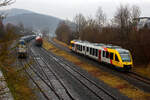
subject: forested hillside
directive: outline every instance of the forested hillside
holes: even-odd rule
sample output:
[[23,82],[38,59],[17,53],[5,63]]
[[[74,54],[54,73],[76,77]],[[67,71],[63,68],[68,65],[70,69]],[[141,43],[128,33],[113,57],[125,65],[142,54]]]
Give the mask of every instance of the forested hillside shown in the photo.
[[57,37],[57,39],[66,43],[69,44],[70,40],[75,39],[88,40],[86,41],[100,43],[111,44],[121,46],[126,49],[130,50],[132,54],[134,61],[134,65],[142,65],[146,66],[149,65],[150,59],[150,52],[149,54],[150,44],[149,40],[150,38],[150,30],[147,28],[146,27],[142,29],[138,30],[136,28],[136,22],[134,22],[134,19],[139,17],[141,12],[139,7],[135,5],[134,4],[131,8],[127,5],[119,5],[121,6],[117,8],[113,18],[110,20],[108,20],[106,15],[101,8],[98,9],[95,17],[89,17],[91,16],[86,17],[81,14],[77,14],[74,18],[74,22],[76,25],[76,30],[74,31],[72,31],[68,24],[64,21],[60,23],[59,24],[56,31]]
[[5,20],[4,18],[4,24],[10,23],[16,25],[22,24],[25,28],[28,28],[32,30],[32,29],[35,30],[49,30],[49,33],[54,34],[57,26],[58,24],[61,20],[61,19],[51,16],[41,14],[35,13],[31,11],[20,9],[11,9],[13,10],[5,11],[8,15],[6,18]]

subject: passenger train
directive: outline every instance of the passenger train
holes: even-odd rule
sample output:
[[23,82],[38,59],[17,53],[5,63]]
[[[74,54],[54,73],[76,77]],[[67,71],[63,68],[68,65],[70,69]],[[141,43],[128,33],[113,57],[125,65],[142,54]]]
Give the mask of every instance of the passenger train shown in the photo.
[[70,48],[70,50],[80,54],[82,54],[96,60],[100,62],[103,62],[114,66],[115,68],[129,71],[133,66],[133,62],[131,54],[129,50],[123,49],[123,48],[119,46],[115,46],[110,44],[109,45],[96,43],[92,43],[85,41],[77,40],[73,40],[69,43],[71,44],[69,48]]

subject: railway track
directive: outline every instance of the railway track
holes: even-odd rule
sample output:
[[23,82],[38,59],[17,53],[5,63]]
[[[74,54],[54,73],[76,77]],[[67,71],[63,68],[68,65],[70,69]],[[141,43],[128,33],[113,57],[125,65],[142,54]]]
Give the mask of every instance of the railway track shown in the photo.
[[[74,100],[77,100],[75,99],[80,100],[84,100],[79,96],[77,96],[79,95],[74,93],[76,92],[72,90],[75,90],[70,88],[72,88],[72,86],[68,86],[70,85],[63,79],[63,76],[59,75],[58,76],[59,71],[55,72],[57,71],[52,69],[55,69],[51,67],[53,66],[48,66],[50,65],[46,62],[44,61],[47,59],[43,59],[42,55],[40,56],[42,61],[46,64],[47,68],[45,69],[46,68],[41,68],[47,70],[48,71],[53,73],[51,74],[54,74],[57,78],[59,80],[59,84],[60,82],[62,84],[65,89],[66,87],[67,92],[65,93],[70,93],[68,95],[72,96],[72,100],[74,97]],[[54,64],[58,62],[50,62]],[[52,65],[55,66],[56,68],[56,65]],[[58,88],[58,86],[55,87]],[[63,100],[68,100],[66,99],[65,99]],[[96,99],[98,100],[98,98]],[[71,100],[70,98],[69,100]],[[58,69],[57,68],[57,70],[58,70]],[[58,83],[57,82],[57,84],[58,84]],[[61,91],[62,91],[62,90],[61,89]],[[102,100],[102,99],[101,98],[101,100]],[[108,98],[108,100],[109,100],[109,99]]]
[[[36,81],[31,74],[32,73],[35,71],[32,72],[31,69],[29,73],[29,71],[25,69],[25,73],[26,72],[28,76],[31,80],[36,86],[42,94],[44,96],[45,100],[49,100],[49,98],[43,90],[43,89],[38,83],[37,81],[36,83]],[[22,62],[22,65],[25,66],[25,65],[32,66],[26,63],[28,62]],[[38,77],[42,79],[40,76]]]
[[[107,91],[103,88],[99,86],[93,81],[89,79],[89,78],[78,71],[74,68],[72,68],[74,67],[70,68],[70,65],[66,62],[63,60],[59,58],[54,55],[49,55],[49,57],[51,57],[55,60],[53,61],[57,61],[60,65],[62,65],[63,68],[75,78],[77,79],[90,90],[96,95],[100,97],[100,99],[102,99],[103,100],[105,96],[103,98],[103,95],[106,95],[111,96],[109,97],[113,99],[111,100],[117,100],[117,97],[116,97],[111,94],[109,94],[111,93]],[[105,92],[102,94],[97,94],[101,91]],[[47,52],[43,50],[45,53]]]
[[[60,95],[56,92],[50,83],[50,82],[47,78],[46,76],[42,76],[47,74],[40,72],[44,70],[39,69],[42,67],[37,63],[32,64],[32,65],[28,63],[30,61],[28,61],[29,59],[26,60],[20,60],[21,64],[24,66],[28,66],[27,70],[25,67],[25,72],[26,72],[28,76],[31,80],[36,86],[42,95],[43,97],[41,98],[40,96],[40,100],[42,99],[43,100],[43,99],[46,100],[65,100],[63,99],[62,99]],[[30,52],[29,48],[28,51],[30,54],[31,55],[27,58],[30,58],[32,54],[32,52]],[[29,46],[31,47],[31,43]],[[34,60],[35,62],[35,59]]]
[[[27,68],[25,68],[25,72],[26,72],[28,76],[31,80],[36,86],[44,98],[44,100],[77,100],[75,99],[79,100],[81,99],[76,96],[74,96],[75,98],[72,97],[73,92],[72,94],[69,94],[73,91],[69,91],[69,93],[67,89],[65,86],[64,87],[61,81],[60,82],[60,77],[58,80],[58,76],[53,72],[48,70],[50,69],[47,69],[48,66],[43,62],[45,66],[41,65],[42,59],[39,55],[38,57],[38,52],[35,56],[32,51],[31,53],[29,49],[28,51],[33,58],[34,58],[34,62],[36,62],[32,65],[29,65],[27,60],[20,60],[21,63],[20,64],[24,66],[30,66]],[[30,46],[31,48],[31,44],[29,44]],[[41,97],[40,99],[41,100]],[[43,100],[43,97],[42,99]]]
[[138,74],[134,72],[129,72],[127,75],[140,81],[141,81],[146,84],[150,85],[150,79],[149,79]]
[[[35,68],[38,69],[37,72],[41,73],[42,76],[45,77],[45,81],[46,79],[48,84],[49,83],[53,89],[53,91],[55,91],[57,95],[58,95],[60,100],[72,100],[81,99],[66,86],[65,85],[63,81],[61,79],[49,66],[44,60],[40,55],[38,59],[34,59],[36,63],[37,65],[38,63],[38,67]],[[32,51],[32,54],[33,58],[37,58],[36,57],[33,53]],[[43,63],[41,66],[41,62]],[[40,62],[38,61],[39,59],[40,61]]]
[[[99,85],[80,72],[79,71],[75,69],[75,67],[69,64],[67,64],[69,63],[60,58],[52,54],[50,55],[48,52],[41,48],[41,50],[38,50],[38,48],[35,49],[39,51],[37,52],[40,52],[41,55],[44,60],[42,60],[46,62],[44,63],[54,63],[56,68],[56,65],[57,67],[58,65],[62,72],[63,71],[67,71],[65,72],[69,73],[69,75],[80,82],[80,84],[81,84],[90,91],[101,100],[120,100],[120,98],[122,97],[122,100],[126,100],[125,99],[124,97],[120,96],[120,97],[115,95],[112,95],[110,91],[107,91],[104,87],[100,86],[100,83]],[[57,73],[59,73],[58,71]],[[71,66],[73,67],[70,67]]]
[[[95,65],[99,67],[103,70],[108,72],[112,74],[120,77],[126,80],[130,83],[134,85],[135,86],[136,86],[140,89],[147,92],[150,92],[150,79],[147,78],[140,75],[136,73],[131,71],[132,72],[126,73],[119,72],[111,68],[106,68],[108,67],[104,64],[101,65],[97,62],[90,59],[91,60],[84,58],[86,57],[80,57],[79,55],[75,55],[71,53],[73,55],[78,57],[84,61],[88,61],[89,62],[93,65]],[[64,50],[69,53],[70,53],[68,48],[65,47],[61,45],[54,42],[52,42],[54,41],[50,39],[49,42],[50,42],[54,45],[60,49]]]

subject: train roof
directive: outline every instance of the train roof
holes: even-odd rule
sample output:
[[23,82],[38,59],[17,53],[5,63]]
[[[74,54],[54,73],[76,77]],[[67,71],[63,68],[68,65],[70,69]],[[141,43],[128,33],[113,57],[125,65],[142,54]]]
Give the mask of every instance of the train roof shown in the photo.
[[115,49],[121,54],[129,53],[129,50],[127,50],[122,48],[120,49]]
[[96,43],[92,43],[87,41],[77,40],[73,40],[75,43],[84,45],[85,46],[99,47],[107,48],[114,49],[122,49],[122,47],[121,46],[111,45],[113,44],[108,44]]
[[92,43],[87,41],[75,40],[73,40],[76,44],[83,45],[83,46],[92,47],[96,49],[103,49],[101,48],[105,49],[103,48],[112,49],[117,51],[121,54],[124,54],[129,53],[129,50],[127,50],[123,48],[120,46],[109,44],[96,43]]

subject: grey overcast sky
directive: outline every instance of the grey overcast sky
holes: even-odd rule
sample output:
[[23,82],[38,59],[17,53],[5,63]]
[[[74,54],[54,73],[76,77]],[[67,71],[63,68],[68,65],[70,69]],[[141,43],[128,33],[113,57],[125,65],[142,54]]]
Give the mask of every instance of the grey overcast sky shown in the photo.
[[40,13],[55,16],[64,19],[68,19],[72,20],[74,16],[78,13],[81,13],[86,16],[94,16],[99,6],[101,7],[106,14],[108,18],[114,17],[113,16],[117,7],[119,7],[120,4],[128,4],[130,6],[134,5],[134,4],[139,6],[141,8],[142,14],[141,16],[150,16],[150,10],[149,12],[150,6],[150,0],[16,0],[16,3],[15,3],[8,8],[18,8],[25,9],[33,11]]

